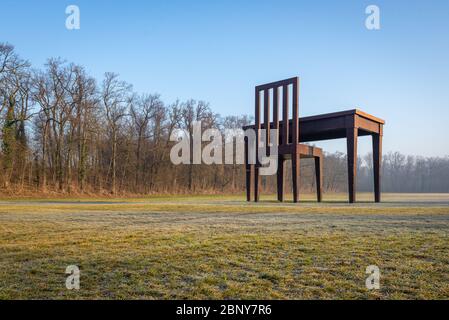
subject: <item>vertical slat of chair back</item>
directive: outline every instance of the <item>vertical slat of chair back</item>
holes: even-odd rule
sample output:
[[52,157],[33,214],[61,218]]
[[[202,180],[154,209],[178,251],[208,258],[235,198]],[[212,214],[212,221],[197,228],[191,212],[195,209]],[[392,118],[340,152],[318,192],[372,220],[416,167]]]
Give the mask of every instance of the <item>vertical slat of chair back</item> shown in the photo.
[[[291,144],[298,144],[299,140],[299,112],[298,108],[299,92],[299,78],[297,77],[284,80],[258,86],[255,89],[255,95],[256,149],[257,160],[260,138],[260,129],[263,128],[266,130],[266,143],[270,143],[270,129],[273,129],[277,129],[277,142],[281,145],[287,145],[290,143],[289,139],[290,129],[292,134]],[[290,84],[292,87],[292,117],[291,128],[290,126],[289,97],[290,99],[289,88]],[[271,106],[270,99],[270,90],[273,90],[273,101],[272,105],[273,109],[273,124],[270,128],[270,110]],[[263,91],[264,103],[264,118],[261,123],[260,97]],[[279,102],[281,87],[282,89],[282,121],[279,120]],[[267,148],[267,155],[269,155],[269,148]],[[280,127],[282,127],[282,132],[279,132]]]
[[292,124],[293,128],[292,139],[292,144],[296,146],[299,142],[299,116],[298,112],[299,88],[299,80],[296,76],[293,81],[293,92],[292,103],[293,113]]
[[258,88],[256,86],[255,95],[255,124],[256,144],[256,164],[259,164],[259,150],[260,132],[261,125],[260,120],[260,90],[256,89]]
[[265,136],[265,140],[266,156],[270,156],[269,146],[268,148],[270,141],[270,100],[269,89],[265,89],[267,90],[264,90],[264,122]]
[[287,145],[289,142],[289,89],[288,84],[284,84],[286,85],[283,85],[283,110],[282,129],[283,127],[282,136],[282,145]]
[[275,142],[279,144],[280,135],[279,130],[279,87],[275,87],[274,89],[273,87],[273,129],[277,130],[276,131]]

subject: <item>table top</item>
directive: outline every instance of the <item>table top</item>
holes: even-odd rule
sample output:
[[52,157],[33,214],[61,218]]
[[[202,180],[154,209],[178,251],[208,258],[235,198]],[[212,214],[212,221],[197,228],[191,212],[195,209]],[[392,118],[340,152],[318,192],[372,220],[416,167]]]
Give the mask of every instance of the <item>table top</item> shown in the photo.
[[[344,117],[350,115],[357,115],[364,118],[383,125],[385,122],[384,120],[371,115],[361,110],[357,109],[350,109],[352,110],[348,110],[336,112],[317,115],[304,117],[300,117],[299,120],[300,122],[304,122],[320,120],[328,119],[333,118]],[[244,129],[252,128],[256,125],[252,124],[254,125],[249,125],[242,128]]]
[[312,116],[309,116],[300,118],[300,121],[308,121],[338,117],[343,116],[356,114],[357,115],[367,119],[381,124],[385,124],[384,120],[371,115],[361,110],[357,109],[350,109],[352,110],[348,110],[330,113]]

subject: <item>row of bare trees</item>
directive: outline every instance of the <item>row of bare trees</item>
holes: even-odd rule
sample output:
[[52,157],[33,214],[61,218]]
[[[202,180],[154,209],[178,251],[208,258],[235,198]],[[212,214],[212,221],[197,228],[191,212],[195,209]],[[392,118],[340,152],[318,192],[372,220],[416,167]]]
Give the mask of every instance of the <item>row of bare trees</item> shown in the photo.
[[[242,165],[173,165],[168,157],[173,143],[168,139],[176,128],[186,129],[191,139],[193,134],[192,125],[194,121],[201,121],[204,129],[210,128],[231,129],[239,128],[250,123],[252,118],[245,116],[235,116],[221,117],[212,110],[207,102],[193,100],[179,101],[169,104],[164,103],[158,94],[139,94],[134,92],[132,86],[113,73],[106,73],[99,83],[81,66],[58,59],[49,59],[42,70],[33,69],[29,62],[19,57],[10,44],[0,43],[0,122],[1,128],[0,181],[2,193],[39,192],[114,194],[133,193],[137,194],[195,192],[241,192],[244,188],[244,169]],[[385,155],[383,166],[384,190],[410,192],[449,192],[449,158],[432,158],[408,157],[396,153]],[[325,165],[325,189],[329,191],[344,191],[346,187],[346,159],[342,153],[326,154]],[[369,157],[359,162],[359,189],[369,191],[372,187],[372,163]],[[304,187],[313,190],[313,165],[303,160],[302,177]],[[263,186],[267,191],[274,191],[276,181],[270,177],[264,179]]]
[[239,165],[231,168],[188,165],[184,167],[175,166],[170,162],[169,155],[172,144],[169,137],[176,128],[186,129],[192,135],[192,122],[201,120],[204,128],[216,127],[224,129],[228,126],[241,127],[251,120],[245,116],[222,118],[213,112],[207,102],[191,100],[166,105],[157,94],[136,94],[131,85],[121,80],[117,74],[107,72],[100,83],[87,74],[83,67],[60,59],[49,59],[42,70],[34,70],[29,63],[18,56],[11,45],[0,44],[0,68],[1,138],[2,147],[0,158],[2,169],[1,181],[2,191],[40,191],[108,193],[130,192],[134,193],[199,191],[233,189],[241,188],[243,176],[236,171],[244,172]]

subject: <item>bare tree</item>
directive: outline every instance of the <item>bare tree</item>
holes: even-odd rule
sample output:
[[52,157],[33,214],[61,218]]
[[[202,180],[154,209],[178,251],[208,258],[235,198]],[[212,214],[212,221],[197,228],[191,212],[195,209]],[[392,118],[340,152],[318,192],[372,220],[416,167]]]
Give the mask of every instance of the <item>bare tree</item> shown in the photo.
[[74,117],[72,120],[72,135],[76,135],[71,140],[76,140],[77,150],[77,180],[81,193],[85,190],[87,175],[88,143],[89,132],[96,129],[95,128],[96,121],[95,116],[98,110],[98,103],[96,83],[95,80],[87,75],[83,67],[75,65],[72,65],[72,69],[75,76],[75,80],[71,89],[70,87],[70,95],[75,107]]
[[120,81],[117,74],[113,73],[106,73],[103,82],[101,96],[105,115],[110,136],[111,156],[110,164],[111,172],[111,192],[116,195],[117,154],[117,147],[119,131],[122,125],[123,119],[127,114],[127,110],[132,101],[132,95],[130,94],[132,87],[124,81]]
[[[149,138],[149,128],[151,119],[156,121],[158,127],[160,124],[161,109],[163,109],[163,105],[159,95],[155,94],[156,95],[143,95],[135,98],[131,106],[130,111],[133,127],[134,134],[136,135],[136,146],[135,185],[135,190],[137,190],[139,183],[139,179],[142,175],[142,148],[145,141]],[[159,132],[155,133],[159,135]]]
[[25,127],[25,122],[31,118],[30,109],[30,65],[28,61],[22,59],[14,52],[14,48],[10,45],[0,43],[0,96],[1,106],[0,113],[6,110],[5,117],[3,121],[2,132],[3,173],[3,184],[7,187],[10,183],[15,169],[18,173],[20,183],[23,187],[27,163],[26,159],[27,155],[27,145]]
[[212,126],[215,120],[215,116],[210,109],[209,104],[203,101],[188,100],[181,105],[182,122],[185,130],[189,133],[190,149],[190,164],[188,167],[188,189],[192,192],[194,187],[193,182],[194,171],[193,158],[193,128],[194,122],[198,122],[201,121],[202,125],[202,129],[204,129]]

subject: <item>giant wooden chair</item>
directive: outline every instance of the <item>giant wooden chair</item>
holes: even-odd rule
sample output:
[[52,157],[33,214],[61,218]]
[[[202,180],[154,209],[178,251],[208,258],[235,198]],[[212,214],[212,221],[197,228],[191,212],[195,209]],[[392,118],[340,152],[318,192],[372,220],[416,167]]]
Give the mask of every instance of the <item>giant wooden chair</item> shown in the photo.
[[[279,202],[284,201],[285,179],[285,161],[291,158],[292,176],[293,202],[299,202],[299,190],[300,158],[314,158],[317,196],[318,203],[322,201],[322,176],[323,154],[322,149],[315,147],[299,143],[300,132],[298,108],[299,90],[299,78],[295,77],[288,79],[257,86],[255,89],[255,119],[256,141],[256,163],[254,173],[254,197],[256,202],[259,201],[260,189],[260,178],[259,169],[261,165],[258,159],[258,155],[260,142],[260,129],[266,129],[265,144],[270,143],[270,129],[277,129],[278,151],[277,192]],[[263,109],[264,111],[263,122],[261,122],[261,95],[263,95]],[[282,121],[279,117],[279,109],[281,96],[282,98]],[[292,108],[292,119],[289,119],[289,114],[290,104]],[[270,122],[270,110],[272,110],[273,122]],[[292,90],[291,104],[289,103],[290,97],[290,86]],[[271,148],[266,148],[266,150],[268,156]],[[272,104],[270,101],[272,91]]]

